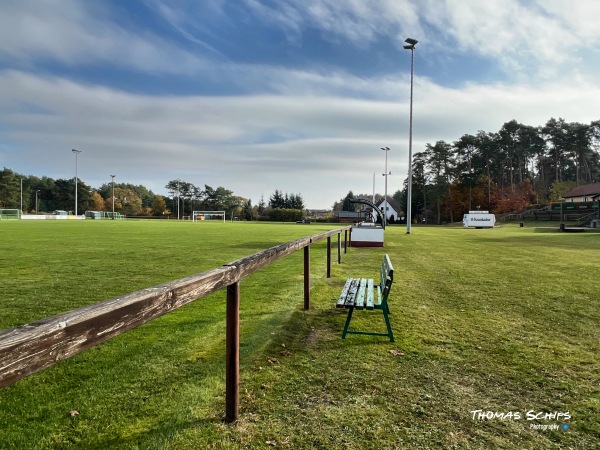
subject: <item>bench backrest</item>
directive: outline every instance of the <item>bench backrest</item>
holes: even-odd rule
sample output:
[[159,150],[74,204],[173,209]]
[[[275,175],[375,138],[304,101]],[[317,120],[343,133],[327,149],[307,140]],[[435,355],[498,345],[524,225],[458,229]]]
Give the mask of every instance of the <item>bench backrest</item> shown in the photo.
[[388,255],[386,254],[383,259],[383,261],[380,270],[380,285],[382,293],[382,303],[386,303],[393,281],[393,276],[394,270],[391,262]]

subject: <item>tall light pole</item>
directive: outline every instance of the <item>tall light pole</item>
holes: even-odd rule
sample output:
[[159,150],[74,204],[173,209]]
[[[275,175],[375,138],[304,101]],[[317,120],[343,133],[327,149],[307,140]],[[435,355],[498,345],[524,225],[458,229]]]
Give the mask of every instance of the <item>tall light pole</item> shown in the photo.
[[79,215],[78,214],[78,202],[77,198],[78,194],[77,191],[78,177],[77,172],[78,162],[77,164],[78,158],[78,154],[82,152],[80,150],[72,149],[72,151],[75,155],[76,163],[76,167],[75,188],[75,216]]
[[561,203],[559,204],[561,205],[560,212],[560,227],[559,225],[560,231],[564,231],[563,212],[563,204],[565,200],[562,196],[558,199]]
[[110,175],[112,178],[112,218],[114,221],[115,217],[115,213],[114,204],[115,200],[114,193],[114,180],[116,176],[117,175]]
[[416,39],[408,38],[404,41],[409,45],[404,45],[404,49],[411,51],[411,73],[410,96],[410,108],[409,131],[409,154],[408,177],[407,200],[407,234],[411,234],[411,226],[412,182],[412,133],[413,111],[413,90],[414,68],[414,51],[415,47],[418,42]]
[[36,214],[36,215],[39,214],[38,201],[38,194],[40,191],[41,190],[36,190],[36,198],[35,202],[36,208],[35,206]]
[[390,149],[389,147],[382,147],[381,150],[385,151],[385,172],[383,175],[385,178],[385,185],[384,200],[385,204],[384,209],[384,217],[382,218],[382,222],[384,229],[387,224],[387,213],[388,209],[387,194],[387,179],[389,174],[391,174],[391,170],[388,174],[387,163],[387,161],[388,153]]

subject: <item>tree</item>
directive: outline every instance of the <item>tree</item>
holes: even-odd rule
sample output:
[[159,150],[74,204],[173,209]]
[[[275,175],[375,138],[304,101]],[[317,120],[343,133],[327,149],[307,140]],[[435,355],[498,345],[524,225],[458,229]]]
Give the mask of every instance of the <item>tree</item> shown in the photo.
[[[101,195],[96,191],[94,191],[91,198],[90,208],[95,211],[105,211],[106,205],[105,207],[105,202]],[[112,203],[109,205],[112,206]]]
[[119,187],[115,187],[114,191],[115,201],[115,211],[118,211],[125,215],[139,215],[142,211],[142,200],[134,191],[130,189],[126,189]]
[[0,173],[0,207],[15,209],[20,208],[20,179],[13,171],[5,167]]
[[151,214],[154,216],[160,216],[164,215],[167,211],[166,203],[164,197],[159,195],[155,196],[153,204],[151,210]]
[[257,211],[259,215],[263,215],[265,211],[266,205],[264,198],[264,195],[261,195],[261,198],[258,204],[258,208]]
[[249,198],[248,200],[244,202],[242,217],[245,220],[249,220],[251,221],[255,219],[254,209],[253,209],[251,200]]
[[289,198],[289,203],[287,207],[291,209],[297,209],[301,210],[305,209],[305,207],[303,199],[301,195],[299,194],[291,194]]
[[342,201],[342,211],[349,211],[353,212],[356,211],[356,204],[350,202],[350,200],[354,199],[354,195],[352,191],[349,191]]
[[270,207],[275,209],[280,208],[284,208],[285,206],[285,199],[282,193],[277,188],[271,196],[269,201],[269,205]]
[[[427,144],[425,152],[427,156],[427,168],[433,172],[433,178],[432,195],[437,207],[437,223],[440,224],[442,220],[441,210],[444,197],[447,193],[449,197],[449,218],[452,223],[454,220],[452,200],[450,187],[450,183],[453,177],[452,170],[455,162],[453,158],[452,146],[444,141],[439,141],[434,145]],[[412,221],[412,217],[406,219]]]

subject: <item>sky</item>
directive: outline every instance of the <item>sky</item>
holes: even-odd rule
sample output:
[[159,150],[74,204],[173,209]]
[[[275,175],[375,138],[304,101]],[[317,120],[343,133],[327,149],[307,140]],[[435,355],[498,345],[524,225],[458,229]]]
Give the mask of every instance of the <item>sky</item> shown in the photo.
[[403,49],[407,37],[419,40],[414,51],[413,154],[440,140],[451,142],[480,130],[495,132],[512,119],[527,125],[544,125],[551,117],[586,123],[600,119],[600,0],[170,0],[3,0],[0,4],[0,165],[22,174],[67,179],[77,176],[93,189],[112,181],[145,186],[157,194],[167,194],[166,183],[177,178],[200,186],[222,186],[257,204],[277,190],[301,195],[308,209],[327,209],[348,193],[384,193],[386,152],[389,195],[401,188],[408,174],[411,51]]

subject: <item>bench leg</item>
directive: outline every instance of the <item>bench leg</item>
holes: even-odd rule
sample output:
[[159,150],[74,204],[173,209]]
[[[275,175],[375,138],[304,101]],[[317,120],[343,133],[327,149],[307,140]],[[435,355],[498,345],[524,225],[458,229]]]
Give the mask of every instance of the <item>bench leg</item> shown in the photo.
[[354,309],[354,307],[350,307],[347,317],[343,332],[342,337],[342,339],[345,339],[347,333]]
[[386,304],[386,308],[382,310],[384,318],[388,332],[388,335],[390,339],[390,342],[395,342],[390,322],[388,315],[389,313],[389,309]]

